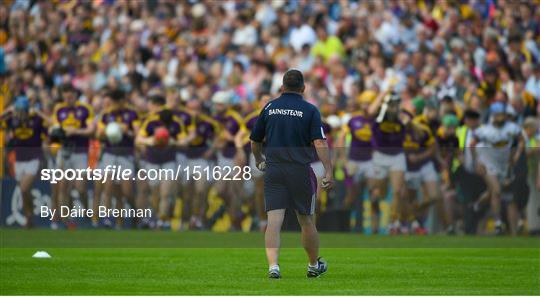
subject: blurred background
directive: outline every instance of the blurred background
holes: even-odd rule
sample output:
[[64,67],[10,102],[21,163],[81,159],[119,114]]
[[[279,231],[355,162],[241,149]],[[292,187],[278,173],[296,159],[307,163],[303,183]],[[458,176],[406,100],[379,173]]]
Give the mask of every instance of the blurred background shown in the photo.
[[[278,96],[284,72],[291,67],[304,72],[306,87],[304,98],[320,108],[333,151],[337,187],[329,192],[319,191],[318,223],[320,230],[387,234],[394,219],[390,190],[380,204],[380,227],[373,231],[368,189],[359,190],[347,156],[355,130],[345,128],[364,103],[391,86],[401,98],[402,107],[420,123],[428,127],[437,149],[435,194],[426,192],[425,182],[410,186],[406,200],[411,209],[397,233],[414,234],[488,234],[494,232],[484,180],[465,165],[466,131],[490,122],[490,106],[497,102],[504,104],[507,120],[520,125],[525,143],[523,153],[501,191],[501,211],[507,235],[540,232],[539,122],[540,100],[540,1],[451,0],[319,1],[174,1],[164,0],[130,1],[110,0],[74,1],[4,0],[0,5],[0,108],[4,122],[1,134],[1,224],[5,226],[49,226],[51,222],[38,217],[40,205],[55,205],[59,191],[67,191],[67,204],[93,205],[90,201],[101,201],[104,190],[89,182],[82,189],[69,185],[59,190],[29,172],[17,174],[17,154],[22,145],[18,133],[17,109],[40,115],[44,128],[39,141],[28,146],[41,147],[39,168],[58,167],[56,152],[63,143],[50,138],[59,104],[65,104],[62,92],[72,92],[88,113],[87,125],[96,127],[83,147],[90,167],[99,167],[107,141],[99,132],[103,117],[115,96],[110,90],[121,90],[124,102],[138,115],[129,128],[135,136],[152,115],[152,96],[161,95],[170,110],[184,109],[193,122],[184,122],[186,130],[197,129],[204,116],[215,120],[215,134],[204,139],[209,148],[220,142],[228,143],[205,156],[209,164],[218,164],[218,152],[243,141],[221,133],[228,130],[227,120],[221,120],[220,103],[232,112],[239,130],[227,134],[244,133],[263,102]],[[218,231],[264,229],[265,224],[260,195],[260,175],[237,186],[238,197],[225,197],[217,183],[209,182],[201,186],[178,183],[157,216],[147,221],[120,222],[100,219],[74,222],[57,220],[54,228],[157,228],[178,230],[203,229]],[[109,194],[133,209],[148,191],[153,198],[155,185],[143,186],[131,183],[134,193]],[[240,143],[233,164],[250,166],[248,148],[244,152]],[[145,150],[136,149],[131,160],[134,168],[144,168]],[[198,201],[191,201],[183,188],[195,187]],[[286,227],[295,230],[294,215]],[[192,139],[189,149],[201,146]],[[159,207],[151,200],[148,207]]]

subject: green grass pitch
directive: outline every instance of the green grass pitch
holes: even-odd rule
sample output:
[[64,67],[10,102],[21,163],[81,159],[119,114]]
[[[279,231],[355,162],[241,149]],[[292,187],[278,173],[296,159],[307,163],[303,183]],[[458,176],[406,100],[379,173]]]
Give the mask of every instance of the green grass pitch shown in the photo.
[[[249,295],[385,295],[394,294],[439,295],[540,295],[540,238],[411,236],[364,236],[352,234],[321,234],[321,254],[329,261],[329,272],[318,279],[307,279],[305,275],[307,261],[299,243],[299,233],[283,233],[283,248],[280,261],[283,279],[279,280],[266,279],[267,268],[263,248],[263,236],[259,233],[234,233],[133,231],[91,230],[65,231],[0,229],[1,234],[0,263],[0,295],[199,295],[203,294],[214,295],[236,294]],[[35,259],[30,256],[38,250],[44,250],[52,255],[52,259]]]

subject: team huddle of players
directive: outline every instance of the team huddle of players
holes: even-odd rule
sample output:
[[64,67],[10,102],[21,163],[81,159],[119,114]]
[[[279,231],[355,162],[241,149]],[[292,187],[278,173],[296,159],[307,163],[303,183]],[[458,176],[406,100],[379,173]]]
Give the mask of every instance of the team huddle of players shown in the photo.
[[[31,108],[28,99],[23,96],[17,97],[12,105],[1,115],[2,125],[8,132],[8,146],[15,151],[15,177],[20,187],[23,200],[23,207],[28,227],[32,226],[33,206],[30,191],[41,167],[68,169],[86,169],[89,165],[88,156],[91,140],[96,139],[101,142],[100,157],[96,166],[103,169],[107,166],[114,166],[134,172],[138,169],[176,169],[177,165],[208,167],[215,164],[225,166],[248,163],[248,141],[249,131],[254,125],[258,111],[254,111],[242,117],[229,103],[232,94],[218,91],[212,98],[212,115],[204,113],[201,102],[194,100],[185,103],[167,101],[165,96],[158,91],[149,94],[146,114],[142,114],[131,107],[122,90],[107,90],[103,92],[103,111],[96,117],[91,106],[77,99],[77,92],[70,84],[60,87],[61,102],[57,103],[51,117]],[[134,181],[130,179],[94,183],[92,198],[88,197],[88,180],[61,181],[52,185],[53,208],[73,205],[73,193],[83,207],[96,209],[101,205],[120,209],[128,206],[139,209],[152,207],[156,218],[145,218],[137,222],[138,227],[149,227],[168,228],[176,197],[182,197],[184,212],[191,228],[202,229],[206,199],[211,183],[226,202],[228,211],[236,229],[242,220],[242,185],[234,181],[212,181],[205,179],[194,180],[180,177],[179,180],[158,180]],[[100,221],[97,217],[92,220],[92,225],[121,228],[123,223],[121,219],[114,220],[106,218]],[[65,224],[71,227],[72,221],[62,221],[56,216],[51,225],[55,230]],[[120,133],[121,137],[115,136],[114,130]],[[261,209],[261,199],[257,205]]]
[[[205,179],[156,180],[136,181],[131,180],[96,182],[93,186],[93,197],[88,197],[88,181],[82,180],[60,182],[52,187],[53,208],[72,205],[74,193],[83,207],[96,209],[101,205],[111,208],[153,208],[155,217],[136,220],[137,227],[169,228],[177,197],[181,197],[182,217],[189,229],[205,229],[213,222],[205,216],[210,188],[222,198],[233,229],[240,229],[247,212],[258,218],[258,227],[264,230],[265,222],[261,172],[256,169],[249,150],[249,135],[263,106],[272,98],[266,94],[241,113],[231,103],[231,93],[219,90],[211,98],[211,112],[206,112],[201,102],[196,100],[182,102],[168,99],[159,91],[149,92],[147,108],[144,113],[131,107],[123,91],[111,89],[103,92],[104,110],[96,117],[91,106],[78,100],[77,91],[70,84],[60,87],[61,102],[57,103],[51,117],[32,109],[27,98],[20,96],[0,117],[2,125],[8,132],[9,146],[16,151],[15,176],[20,188],[28,227],[32,225],[33,205],[30,192],[40,167],[84,169],[88,167],[88,155],[91,139],[97,139],[101,142],[98,167],[113,165],[131,169],[175,169],[178,163],[187,166],[252,166],[253,179],[249,181],[213,181]],[[355,209],[360,216],[365,192],[370,202],[371,232],[379,232],[381,200],[391,191],[391,218],[389,229],[390,234],[407,233],[426,234],[425,222],[432,205],[447,233],[456,232],[456,215],[459,211],[455,190],[477,176],[486,186],[474,194],[474,207],[487,209],[485,217],[494,219],[496,233],[503,233],[503,217],[509,232],[517,233],[523,218],[520,205],[515,197],[505,201],[502,189],[509,182],[516,180],[512,170],[523,155],[525,144],[535,139],[537,122],[526,122],[523,129],[508,118],[506,106],[502,103],[494,103],[489,107],[490,121],[481,126],[478,112],[468,110],[459,115],[450,98],[441,101],[449,106],[440,121],[432,121],[439,116],[437,107],[426,106],[421,110],[403,105],[399,96],[390,91],[381,92],[365,91],[356,99],[355,112],[346,117],[326,116],[323,127],[333,149],[334,165],[349,181],[344,207]],[[92,218],[92,225],[122,228],[122,219]],[[74,223],[54,217],[51,227],[56,229],[64,225],[70,226]],[[318,162],[314,161],[313,166],[317,173]],[[116,131],[122,137],[113,137]],[[355,222],[361,226],[362,218]]]

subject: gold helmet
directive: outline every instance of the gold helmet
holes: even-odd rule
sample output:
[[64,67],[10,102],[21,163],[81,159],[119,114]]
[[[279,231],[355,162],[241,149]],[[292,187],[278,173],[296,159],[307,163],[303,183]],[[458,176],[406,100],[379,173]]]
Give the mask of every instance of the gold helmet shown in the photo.
[[358,104],[362,104],[366,103],[368,104],[373,102],[377,96],[377,94],[375,91],[371,90],[366,90],[359,94],[356,101]]

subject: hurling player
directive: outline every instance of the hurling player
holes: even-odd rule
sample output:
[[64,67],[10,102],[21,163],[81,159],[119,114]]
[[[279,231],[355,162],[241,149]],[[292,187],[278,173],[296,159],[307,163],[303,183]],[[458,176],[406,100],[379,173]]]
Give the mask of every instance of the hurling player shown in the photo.
[[[202,106],[200,100],[191,100],[187,102],[187,107],[191,113],[194,126],[195,137],[189,143],[185,151],[187,158],[187,164],[191,170],[198,167],[201,172],[205,168],[211,168],[212,162],[214,155],[214,145],[217,137],[220,131],[220,124],[202,111]],[[189,221],[189,227],[192,229],[200,229],[204,227],[203,223],[203,219],[206,209],[206,199],[211,181],[204,177],[197,180],[190,178],[186,186],[184,211],[190,216]]]
[[[473,148],[473,160],[477,173],[483,177],[487,185],[490,199],[490,204],[491,214],[495,221],[495,230],[498,235],[503,233],[501,214],[501,182],[508,177],[509,172],[513,172],[513,167],[519,159],[520,155],[524,149],[524,139],[521,127],[507,119],[506,108],[505,104],[501,102],[496,102],[491,104],[489,109],[491,118],[488,124],[483,125],[474,131]],[[517,148],[512,153],[512,146],[514,142],[518,143]]]
[[[63,102],[56,104],[53,112],[53,128],[61,128],[65,134],[60,151],[58,152],[56,165],[63,169],[84,169],[88,168],[88,153],[90,138],[94,136],[95,130],[94,112],[92,108],[89,104],[79,101],[77,97],[77,92],[75,88],[69,84],[60,87],[60,95]],[[87,185],[86,180],[73,180],[73,185],[79,194],[79,198],[84,208],[87,208]],[[70,184],[65,181],[59,181],[59,204],[65,206],[71,203],[69,193]]]
[[0,117],[0,127],[8,131],[10,146],[15,147],[15,178],[20,189],[23,203],[23,212],[26,219],[26,228],[32,227],[33,204],[30,191],[40,166],[40,163],[43,158],[42,144],[46,136],[47,130],[47,122],[42,114],[36,111],[31,111],[29,100],[24,96],[20,96],[16,98],[14,105],[6,110]]
[[[381,93],[369,107],[367,114],[374,119],[372,131],[373,133],[372,139],[373,151],[372,157],[373,169],[373,191],[371,196],[373,209],[371,213],[378,214],[379,211],[378,201],[386,196],[388,180],[392,187],[392,210],[391,219],[395,222],[390,225],[390,233],[397,233],[400,226],[399,219],[404,220],[400,196],[404,183],[404,176],[406,168],[406,159],[403,149],[403,142],[405,134],[405,124],[401,118],[401,98],[396,94],[388,90]],[[379,218],[377,214],[372,221],[372,225],[373,230],[378,230]]]
[[[178,117],[174,116],[172,111],[165,107],[165,99],[162,95],[156,94],[149,97],[149,115],[142,124],[136,138],[136,144],[141,145],[146,147],[145,161],[147,174],[151,171],[161,172],[160,180],[148,180],[152,194],[152,203],[158,214],[159,219],[157,223],[157,227],[166,229],[170,227],[171,205],[174,200],[175,188],[175,182],[174,177],[167,176],[166,172],[170,172],[175,173],[177,168],[176,163],[176,155],[177,147],[186,145],[185,140],[185,128],[182,122]],[[165,143],[159,143],[154,136],[157,128],[164,128],[168,130],[169,138]]]
[[[352,114],[350,119],[343,127],[343,132],[340,140],[341,146],[345,147],[345,137],[350,134],[350,142],[348,156],[342,156],[347,158],[348,162],[342,161],[346,164],[347,172],[352,178],[353,184],[348,194],[347,200],[348,204],[353,205],[356,211],[356,230],[362,230],[362,223],[363,201],[362,196],[365,190],[369,185],[373,176],[372,151],[372,133],[373,121],[366,113],[368,108],[376,96],[376,92],[368,90],[360,94],[356,103],[358,111]],[[372,233],[376,234],[378,231],[378,202],[372,201],[371,213],[372,223]]]
[[[232,98],[232,93],[225,91],[218,91],[213,95],[212,100],[214,111],[214,118],[220,123],[222,127],[218,142],[219,151],[217,153],[217,164],[222,169],[221,173],[224,175],[228,173],[232,173],[232,167],[236,165],[235,158],[238,154],[234,140],[237,133],[246,127],[243,120],[239,113],[232,109],[230,102]],[[240,230],[240,224],[243,218],[243,213],[241,212],[242,186],[241,182],[230,180],[222,180],[216,181],[217,191],[226,202],[228,207],[228,212],[233,222],[233,227]],[[232,178],[232,175],[227,177]],[[228,167],[230,169],[223,169]],[[223,176],[221,178],[228,178]]]
[[[128,176],[129,180],[106,180],[104,188],[104,204],[109,210],[112,205],[113,192],[118,185],[120,191],[115,191],[117,194],[116,208],[121,210],[124,206],[126,201],[133,207],[135,207],[132,177],[135,171],[134,164],[134,141],[135,133],[139,125],[139,118],[137,112],[128,105],[125,94],[122,90],[117,89],[108,91],[105,95],[105,100],[111,103],[103,112],[97,126],[97,135],[105,144],[102,156],[100,162],[100,168],[104,169],[108,166],[116,166],[117,169],[126,170],[130,169],[132,174]],[[107,138],[105,130],[109,123],[118,123],[122,130],[122,139],[117,143],[112,143]],[[123,222],[120,217],[115,227],[120,228]],[[112,223],[108,218],[104,223],[109,227]]]

